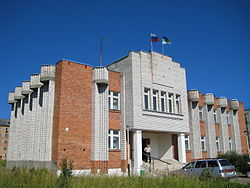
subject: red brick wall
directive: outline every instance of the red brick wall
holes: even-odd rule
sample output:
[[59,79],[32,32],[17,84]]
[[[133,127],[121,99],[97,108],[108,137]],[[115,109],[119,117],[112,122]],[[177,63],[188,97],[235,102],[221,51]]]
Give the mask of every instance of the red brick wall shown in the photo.
[[206,132],[205,123],[204,122],[200,122],[200,128],[201,136],[206,136]]
[[214,110],[217,110],[218,107],[217,104],[216,96],[214,96],[214,105],[213,106]]
[[198,106],[203,106],[204,105],[203,101],[203,97],[202,93],[199,92],[199,97]]
[[121,87],[120,82],[121,82],[120,77],[121,76],[119,72],[109,71],[109,90],[113,91],[120,92]]
[[248,147],[247,142],[246,131],[245,133],[246,129],[246,125],[244,113],[244,104],[240,102],[240,104],[239,102],[240,107],[238,111],[239,122],[240,132],[241,137],[242,151],[243,154],[247,154],[248,152]]
[[[90,162],[91,158],[91,144],[92,110],[92,67],[84,65],[63,60],[56,64],[56,70],[55,97],[54,118],[53,127],[52,158],[60,163],[62,159],[66,157],[70,160],[74,160],[74,169],[89,169],[91,166]],[[69,128],[69,131],[65,131],[65,128]]]
[[[121,130],[121,112],[117,110],[109,110],[109,129],[116,130]],[[121,157],[121,150],[111,150],[110,149],[109,154],[108,168],[122,168]],[[120,73],[118,72],[109,71],[109,89],[110,91],[121,92],[120,77]]]
[[222,126],[218,123],[216,123],[215,126],[216,133],[216,137],[220,137],[220,126]]
[[193,160],[191,150],[187,150],[186,153],[186,161],[189,162]]
[[232,138],[232,128],[230,124],[229,123],[228,128],[229,138]]
[[203,159],[207,158],[207,152],[205,151],[202,152],[202,157]]

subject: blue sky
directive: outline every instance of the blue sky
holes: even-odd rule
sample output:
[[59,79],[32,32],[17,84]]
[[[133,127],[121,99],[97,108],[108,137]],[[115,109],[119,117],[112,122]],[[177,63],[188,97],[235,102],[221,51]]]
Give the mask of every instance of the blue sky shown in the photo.
[[[99,62],[100,38],[104,37],[113,41],[104,43],[103,58],[104,65],[111,63],[127,54],[131,50],[142,50],[146,51],[150,49],[150,33],[169,37],[172,41],[171,45],[166,46],[165,51],[166,55],[171,56],[174,61],[181,63],[182,67],[186,68],[188,89],[197,89],[204,93],[212,93],[218,96],[225,96],[230,99],[236,98],[245,103],[245,107],[250,108],[250,0],[178,0],[172,1],[168,0],[140,1],[131,0],[121,1],[100,1],[52,0],[0,0],[0,58],[1,62],[0,87],[0,118],[10,118],[10,107],[7,103],[8,92],[13,91],[15,86],[20,86],[22,81],[30,79],[30,74],[39,73],[41,64],[54,64],[64,58],[96,66]],[[159,42],[155,46],[155,52],[161,52],[161,46]]]

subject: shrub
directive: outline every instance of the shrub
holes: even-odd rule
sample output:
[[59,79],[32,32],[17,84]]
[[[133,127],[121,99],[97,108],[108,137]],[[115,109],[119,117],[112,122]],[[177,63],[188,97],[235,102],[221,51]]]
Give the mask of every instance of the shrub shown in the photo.
[[73,161],[69,160],[71,161],[68,162],[67,158],[63,158],[65,159],[62,159],[61,168],[61,173],[58,179],[59,185],[59,187],[67,187],[69,186],[73,171]]
[[220,154],[219,153],[218,158],[222,158],[226,159],[232,163],[234,165],[235,165],[237,171],[241,172],[242,170],[247,164],[250,160],[249,156],[247,155],[249,154],[237,154],[237,153],[233,151],[230,151],[224,154]]

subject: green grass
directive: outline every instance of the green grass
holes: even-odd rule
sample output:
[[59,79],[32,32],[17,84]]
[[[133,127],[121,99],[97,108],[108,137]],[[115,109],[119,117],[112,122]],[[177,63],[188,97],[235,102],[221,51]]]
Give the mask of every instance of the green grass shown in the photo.
[[175,176],[148,177],[146,176],[134,177],[119,177],[97,176],[75,177],[70,178],[69,182],[70,183],[66,184],[60,181],[56,176],[52,174],[47,170],[23,169],[19,168],[11,170],[5,169],[5,162],[0,160],[0,188],[13,188],[17,187],[28,188],[54,188],[61,187],[80,188],[84,187],[91,188],[116,188],[120,187],[137,188],[186,188],[210,188],[214,187],[223,188],[225,187],[230,188],[240,188],[249,187],[249,185],[244,185],[237,183],[233,183],[226,180],[218,179],[211,179],[201,180],[197,178],[191,178]]

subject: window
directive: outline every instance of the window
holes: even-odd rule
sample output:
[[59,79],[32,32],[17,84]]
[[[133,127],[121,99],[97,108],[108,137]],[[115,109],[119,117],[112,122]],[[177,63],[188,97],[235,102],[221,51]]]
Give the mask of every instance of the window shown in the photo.
[[199,120],[202,121],[203,121],[203,114],[202,107],[199,107]]
[[220,151],[220,142],[219,137],[216,137],[216,147],[217,151]]
[[144,109],[148,110],[150,108],[149,104],[150,104],[149,98],[150,100],[150,89],[145,88],[144,91]]
[[227,124],[230,124],[229,119],[229,112],[226,112],[226,116]]
[[118,110],[120,110],[120,93],[111,91],[109,91],[109,109]]
[[7,147],[4,147],[4,150],[7,150]]
[[194,167],[194,162],[190,162],[192,163],[188,163],[185,167],[184,165],[183,169],[190,169]]
[[181,102],[180,95],[176,95],[176,106],[177,114],[181,114]]
[[218,122],[217,121],[217,115],[215,109],[213,113],[214,119],[214,123]]
[[161,98],[160,96],[161,100],[160,98],[161,104],[161,110],[162,112],[166,112],[166,92],[161,92]]
[[168,113],[169,111],[169,113],[173,113],[173,94],[169,93],[168,96],[168,100],[169,106],[168,104],[169,107]]
[[186,150],[190,150],[190,144],[189,139],[189,135],[185,135],[185,148]]
[[5,139],[4,144],[8,144],[8,141],[6,140]]
[[158,107],[158,91],[157,90],[153,90],[153,110],[156,111],[157,111]]
[[207,106],[207,110],[209,113],[212,109],[213,105],[206,105]]
[[229,138],[229,149],[232,150],[232,138]]
[[120,131],[118,130],[109,130],[108,137],[108,139],[109,149],[118,150],[120,149]]
[[211,168],[215,167],[218,167],[218,162],[216,161],[207,161],[208,163],[208,167],[213,167]]
[[8,138],[9,136],[7,132],[5,135],[5,138]]
[[205,152],[206,148],[205,136],[201,136],[201,148],[203,152],[204,150]]
[[206,161],[197,161],[195,167],[196,168],[206,168]]
[[219,160],[220,165],[223,166],[232,166],[232,165],[229,161],[225,160]]

